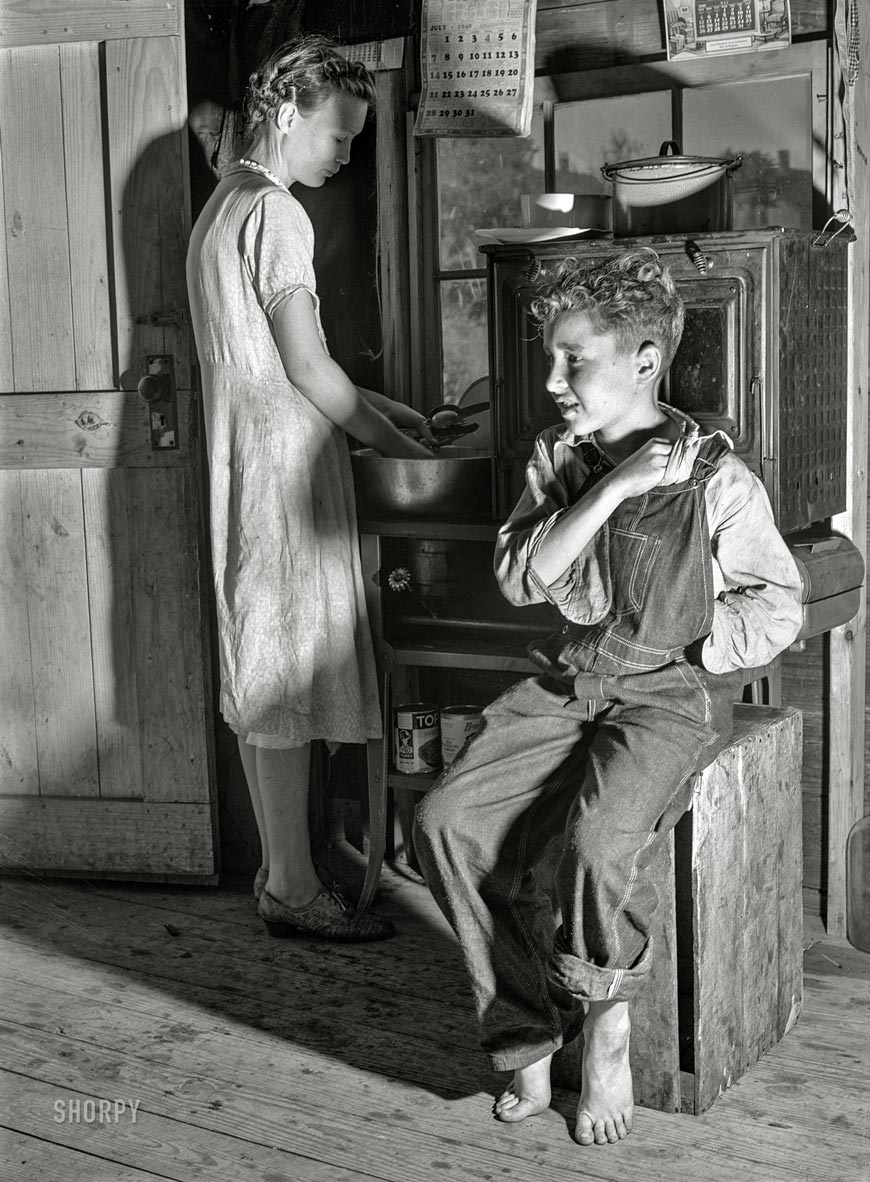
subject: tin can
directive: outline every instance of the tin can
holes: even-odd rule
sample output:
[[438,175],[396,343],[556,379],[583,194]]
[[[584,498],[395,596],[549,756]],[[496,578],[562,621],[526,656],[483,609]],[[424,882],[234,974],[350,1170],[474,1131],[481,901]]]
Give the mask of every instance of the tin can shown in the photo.
[[441,764],[441,754],[439,712],[438,705],[431,703],[419,702],[397,706],[395,710],[394,753],[394,763],[397,771],[404,774],[430,773],[438,770]]
[[448,766],[463,747],[468,739],[480,729],[482,722],[482,711],[480,707],[472,705],[457,705],[443,708],[440,715],[441,735],[441,752],[444,766]]

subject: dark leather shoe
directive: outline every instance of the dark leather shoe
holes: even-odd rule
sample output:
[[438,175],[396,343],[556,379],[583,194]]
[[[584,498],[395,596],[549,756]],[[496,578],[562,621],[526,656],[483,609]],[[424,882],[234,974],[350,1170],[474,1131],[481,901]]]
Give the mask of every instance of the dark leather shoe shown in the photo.
[[365,942],[385,939],[397,933],[394,925],[389,921],[368,913],[359,917],[338,892],[325,887],[312,902],[300,908],[291,908],[275,899],[265,889],[260,897],[258,911],[270,935],[280,937],[306,936],[341,942]]

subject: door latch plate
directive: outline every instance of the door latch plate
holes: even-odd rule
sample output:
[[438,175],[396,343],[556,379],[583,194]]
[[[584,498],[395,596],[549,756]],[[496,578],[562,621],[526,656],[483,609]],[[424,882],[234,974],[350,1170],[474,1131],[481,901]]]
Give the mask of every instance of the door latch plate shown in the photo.
[[150,355],[146,357],[147,373],[138,384],[138,392],[148,405],[149,413],[151,445],[152,451],[174,450],[178,448],[178,417],[173,355]]

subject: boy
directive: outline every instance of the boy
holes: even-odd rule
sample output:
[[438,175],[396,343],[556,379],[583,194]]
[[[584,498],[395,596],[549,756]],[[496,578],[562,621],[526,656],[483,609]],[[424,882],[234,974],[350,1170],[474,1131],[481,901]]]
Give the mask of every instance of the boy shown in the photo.
[[[690,804],[693,775],[709,764],[728,741],[743,668],[765,665],[794,639],[801,626],[800,574],[776,528],[764,489],[719,432],[704,437],[693,421],[656,398],[683,331],[683,306],[672,279],[653,250],[642,249],[584,267],[566,260],[553,282],[538,289],[531,310],[544,335],[549,390],[565,423],[540,434],[527,469],[527,488],[498,537],[494,568],[503,594],[515,605],[550,601],[562,616],[561,630],[529,650],[543,672],[511,688],[484,711],[483,727],[419,806],[416,824],[416,847],[434,897],[457,933],[470,974],[484,1046],[495,1070],[514,1072],[513,1082],[495,1102],[496,1118],[514,1123],[549,1106],[552,1053],[583,1029],[583,1070],[575,1136],[580,1144],[616,1142],[631,1132],[633,1100],[629,1060],[629,999],[643,986],[650,964],[649,926],[658,898],[646,871],[659,842]],[[554,883],[562,926],[532,872],[557,843]]]

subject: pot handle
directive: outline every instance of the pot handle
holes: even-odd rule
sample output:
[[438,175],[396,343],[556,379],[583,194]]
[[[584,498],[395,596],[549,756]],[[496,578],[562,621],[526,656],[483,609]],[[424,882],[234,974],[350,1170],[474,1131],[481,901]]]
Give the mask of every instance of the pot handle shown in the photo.
[[[671,155],[678,156],[682,156],[682,149],[678,142],[673,140],[663,142],[659,150],[659,156],[665,157],[669,155],[669,149],[673,149]],[[729,174],[742,166],[743,160],[742,155],[737,155],[727,162],[726,171]]]
[[[681,181],[704,176],[710,177],[723,175],[729,169],[729,162],[716,162],[704,163],[681,173],[677,176],[669,179]],[[605,179],[613,183],[619,182],[626,185],[647,185],[651,182],[648,176],[636,176],[624,170],[621,171],[618,164],[612,165],[606,164],[600,169]]]

